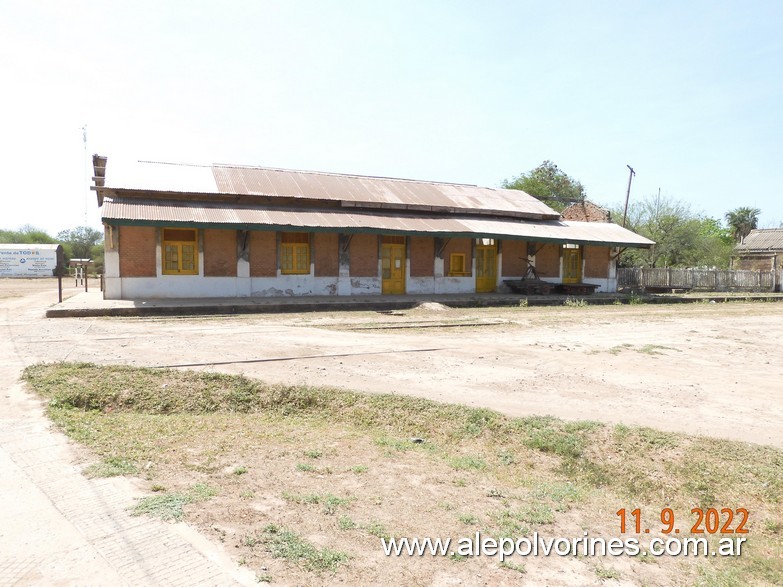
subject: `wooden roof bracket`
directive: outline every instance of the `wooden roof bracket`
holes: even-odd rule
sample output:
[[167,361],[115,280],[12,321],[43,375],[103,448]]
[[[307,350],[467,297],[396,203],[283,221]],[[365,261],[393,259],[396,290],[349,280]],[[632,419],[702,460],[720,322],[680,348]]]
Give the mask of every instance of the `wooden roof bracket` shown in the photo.
[[345,235],[347,236],[342,246],[342,251],[343,253],[347,252],[348,249],[351,241],[354,235],[353,236],[353,233]]
[[614,260],[618,259],[623,252],[628,248],[626,247],[621,247],[623,248],[619,248],[618,252],[610,258],[613,260]]
[[442,243],[440,247],[437,249],[436,254],[437,257],[441,257],[443,252],[450,241],[452,237],[447,237],[449,238],[444,238]]

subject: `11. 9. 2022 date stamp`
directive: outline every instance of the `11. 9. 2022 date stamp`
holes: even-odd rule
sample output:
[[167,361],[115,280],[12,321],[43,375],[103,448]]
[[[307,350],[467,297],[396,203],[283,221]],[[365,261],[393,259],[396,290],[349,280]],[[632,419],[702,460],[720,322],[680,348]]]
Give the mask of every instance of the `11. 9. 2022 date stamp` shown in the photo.
[[620,533],[650,534],[651,530],[666,534],[680,534],[686,527],[691,534],[748,534],[746,526],[749,518],[749,511],[745,508],[707,508],[691,508],[691,517],[684,521],[684,527],[682,524],[683,520],[678,520],[671,508],[666,507],[661,509],[658,517],[662,527],[656,528],[645,527],[641,509],[637,508],[629,511],[625,508],[620,509],[615,513],[619,518]]

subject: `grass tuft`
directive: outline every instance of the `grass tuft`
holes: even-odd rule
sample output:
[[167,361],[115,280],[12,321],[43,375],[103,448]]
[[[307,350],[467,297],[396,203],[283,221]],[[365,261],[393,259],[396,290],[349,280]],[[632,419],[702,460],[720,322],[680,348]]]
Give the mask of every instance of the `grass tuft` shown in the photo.
[[135,516],[146,515],[152,517],[157,517],[165,521],[171,520],[180,521],[184,515],[184,506],[193,503],[204,501],[216,495],[216,491],[205,484],[196,484],[185,493],[165,493],[141,498],[131,511],[131,515]]
[[327,548],[319,548],[303,538],[293,531],[271,524],[265,527],[259,539],[273,557],[283,559],[298,565],[306,570],[316,572],[335,572],[340,565],[345,564],[348,559],[348,554]]
[[94,478],[102,478],[126,475],[132,475],[137,473],[138,469],[134,463],[127,459],[119,457],[107,457],[100,462],[91,465],[85,468],[84,473],[87,477]]

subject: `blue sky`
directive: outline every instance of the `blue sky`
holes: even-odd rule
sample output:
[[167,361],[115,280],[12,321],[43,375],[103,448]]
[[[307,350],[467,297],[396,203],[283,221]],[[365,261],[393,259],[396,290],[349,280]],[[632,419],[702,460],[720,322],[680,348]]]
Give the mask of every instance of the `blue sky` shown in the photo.
[[3,90],[1,229],[30,223],[52,232],[85,223],[100,226],[94,195],[88,194],[81,126],[88,125],[87,151],[115,158],[200,163],[233,163],[494,185],[550,159],[585,185],[590,200],[616,205],[624,199],[630,163],[636,170],[631,200],[658,193],[690,204],[693,210],[718,218],[739,205],[761,208],[761,227],[783,223],[783,40],[783,1],[738,2],[402,1],[113,2],[0,0],[0,78]]

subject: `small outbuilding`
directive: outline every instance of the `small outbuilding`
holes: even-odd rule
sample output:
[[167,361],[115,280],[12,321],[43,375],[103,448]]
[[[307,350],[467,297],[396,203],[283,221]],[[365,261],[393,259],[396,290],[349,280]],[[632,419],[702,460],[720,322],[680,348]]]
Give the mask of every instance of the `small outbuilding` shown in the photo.
[[610,222],[571,221],[522,191],[471,185],[232,165],[187,165],[141,161],[128,167],[109,163],[105,156],[93,156],[95,188],[105,229],[105,294],[106,299],[393,294],[481,293],[505,290],[504,281],[523,278],[532,265],[540,278],[555,284],[590,283],[605,292],[617,291],[616,260],[618,248],[652,246],[652,241]]
[[731,268],[738,270],[773,271],[780,271],[783,267],[783,228],[775,229],[754,229],[736,246],[732,255]]

